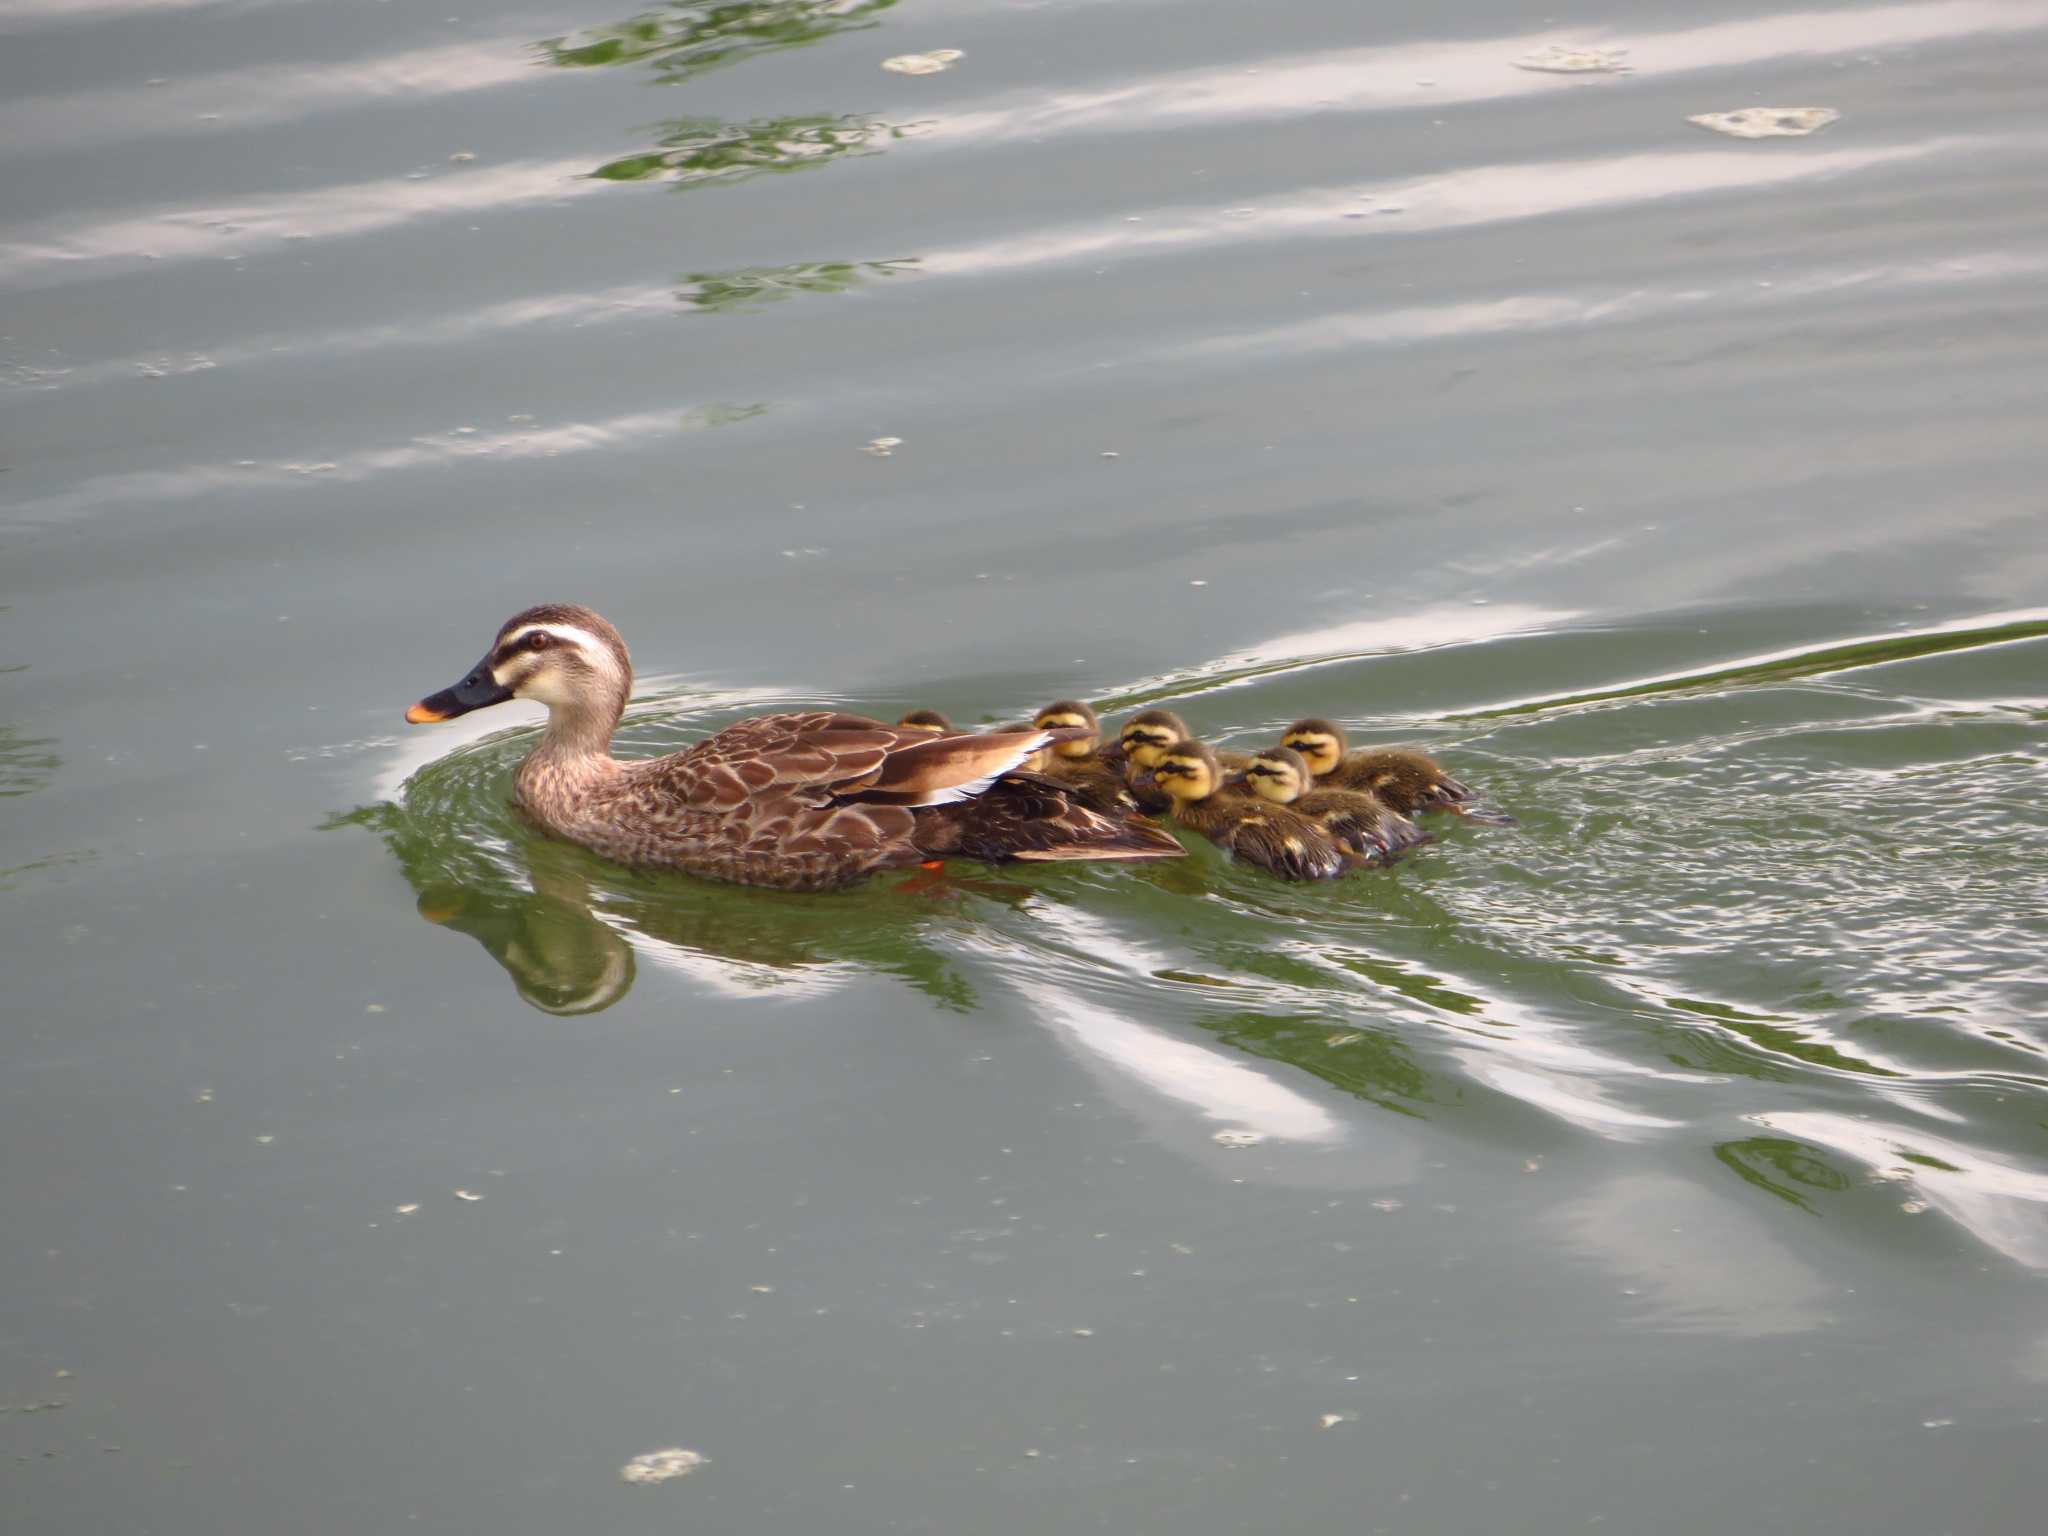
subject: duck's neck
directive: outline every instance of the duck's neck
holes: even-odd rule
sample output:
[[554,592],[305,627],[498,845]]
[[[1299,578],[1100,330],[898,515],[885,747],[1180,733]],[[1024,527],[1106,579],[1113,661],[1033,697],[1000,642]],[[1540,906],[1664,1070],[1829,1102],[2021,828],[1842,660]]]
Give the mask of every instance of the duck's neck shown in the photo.
[[579,704],[551,704],[548,725],[540,743],[521,765],[516,779],[520,801],[544,823],[558,826],[572,820],[578,807],[596,786],[618,774],[620,768],[609,752],[612,734],[622,710],[617,706]]
[[577,703],[551,706],[546,731],[532,757],[546,758],[563,765],[587,763],[611,764],[611,739],[621,713],[617,707]]

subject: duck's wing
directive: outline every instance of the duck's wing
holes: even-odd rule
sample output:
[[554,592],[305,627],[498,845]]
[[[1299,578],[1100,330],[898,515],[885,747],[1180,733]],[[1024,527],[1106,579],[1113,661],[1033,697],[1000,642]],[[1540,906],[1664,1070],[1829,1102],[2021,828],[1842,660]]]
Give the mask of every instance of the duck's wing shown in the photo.
[[752,717],[660,763],[662,789],[694,810],[733,812],[750,803],[771,802],[809,807],[855,803],[910,808],[971,798],[1047,743],[1048,733],[1036,730],[988,734],[958,733],[936,736],[928,731],[892,727],[862,716],[824,711]]

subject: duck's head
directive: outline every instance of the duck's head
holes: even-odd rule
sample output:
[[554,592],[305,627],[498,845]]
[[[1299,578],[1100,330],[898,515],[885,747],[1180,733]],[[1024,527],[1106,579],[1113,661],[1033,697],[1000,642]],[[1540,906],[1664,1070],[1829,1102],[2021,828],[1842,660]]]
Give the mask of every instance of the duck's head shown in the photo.
[[1094,710],[1085,703],[1072,700],[1061,700],[1046,706],[1034,716],[1033,725],[1042,729],[1083,731],[1087,733],[1058,741],[1049,750],[1058,757],[1074,760],[1088,758],[1100,745],[1100,722]]
[[577,605],[549,604],[527,609],[504,623],[482,660],[458,683],[420,700],[405,712],[409,723],[438,723],[515,697],[545,703],[557,715],[599,714],[615,721],[630,695],[632,680],[631,658],[619,633],[597,613]]
[[1131,717],[1121,728],[1119,739],[1125,755],[1141,767],[1154,769],[1165,750],[1188,737],[1188,730],[1181,718],[1167,710],[1147,710]]
[[1347,749],[1348,739],[1342,727],[1324,718],[1310,718],[1295,722],[1283,733],[1281,745],[1299,753],[1315,776],[1320,777],[1335,770]]
[[915,709],[903,715],[897,723],[898,728],[922,731],[937,734],[952,734],[954,730],[952,722],[939,711],[928,709]]
[[1183,738],[1164,748],[1150,770],[1159,788],[1177,802],[1203,800],[1216,792],[1223,782],[1223,770],[1215,751],[1205,743]]
[[1301,752],[1289,747],[1276,747],[1260,751],[1244,771],[1248,785],[1259,798],[1283,805],[1291,803],[1308,790],[1314,777],[1309,764]]

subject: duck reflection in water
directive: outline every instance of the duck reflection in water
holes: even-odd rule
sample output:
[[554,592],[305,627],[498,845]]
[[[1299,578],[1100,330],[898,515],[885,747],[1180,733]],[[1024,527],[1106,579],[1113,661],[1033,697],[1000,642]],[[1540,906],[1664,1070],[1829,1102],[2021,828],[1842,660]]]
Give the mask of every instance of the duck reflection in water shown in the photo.
[[631,944],[594,915],[586,893],[563,895],[575,882],[550,881],[551,889],[536,888],[530,895],[494,894],[450,884],[428,887],[419,894],[418,911],[423,918],[476,939],[509,974],[520,997],[541,1011],[561,1017],[597,1013],[621,999],[635,982],[636,968]]
[[1035,895],[1029,886],[945,870],[922,870],[820,904],[786,893],[710,884],[677,873],[624,871],[509,819],[489,849],[435,834],[432,814],[383,803],[334,817],[329,827],[364,826],[376,831],[398,859],[426,921],[475,939],[509,975],[521,999],[546,1013],[566,1017],[596,1013],[620,1001],[635,984],[642,961],[683,971],[721,991],[755,993],[777,990],[827,990],[857,973],[893,974],[950,1009],[975,1008],[976,991],[933,939],[954,929],[959,906],[970,898],[1020,909]]

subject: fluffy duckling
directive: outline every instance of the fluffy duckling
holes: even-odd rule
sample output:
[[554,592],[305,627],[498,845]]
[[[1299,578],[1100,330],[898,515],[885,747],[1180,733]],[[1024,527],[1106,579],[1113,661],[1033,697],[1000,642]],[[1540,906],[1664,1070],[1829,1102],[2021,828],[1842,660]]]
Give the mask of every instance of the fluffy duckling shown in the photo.
[[1173,818],[1238,856],[1286,880],[1330,879],[1346,871],[1346,856],[1331,836],[1304,814],[1225,786],[1226,769],[1213,748],[1185,738],[1165,750],[1151,770],[1161,788],[1171,797]]
[[1124,772],[1101,753],[1101,727],[1098,715],[1089,705],[1075,700],[1060,700],[1039,709],[1028,728],[1066,733],[1035,756],[1030,768],[1075,790],[1088,803],[1099,808],[1133,809],[1138,803],[1126,787]]
[[1292,748],[1276,747],[1259,752],[1245,771],[1246,782],[1255,796],[1272,804],[1289,807],[1316,822],[1338,842],[1370,861],[1386,862],[1401,851],[1433,839],[1413,822],[1371,792],[1318,786],[1304,756]]
[[1301,754],[1320,787],[1369,791],[1394,810],[1405,815],[1440,809],[1464,814],[1473,793],[1422,752],[1401,748],[1347,751],[1348,740],[1343,728],[1324,718],[1298,720],[1283,734],[1281,745]]
[[[1132,717],[1122,726],[1117,749],[1123,757],[1148,770],[1155,767],[1166,749],[1180,742],[1193,739],[1185,723],[1178,715],[1166,710],[1148,710]],[[1213,749],[1226,771],[1233,774],[1240,773],[1251,763],[1251,754],[1227,749]]]
[[1166,749],[1189,736],[1187,725],[1174,713],[1160,708],[1135,714],[1120,727],[1118,742],[1113,749],[1105,749],[1105,753],[1120,769],[1126,760],[1145,770],[1153,768]]
[[919,708],[911,710],[902,716],[897,723],[897,728],[929,732],[938,735],[950,735],[955,733],[955,729],[949,718],[939,711]]

